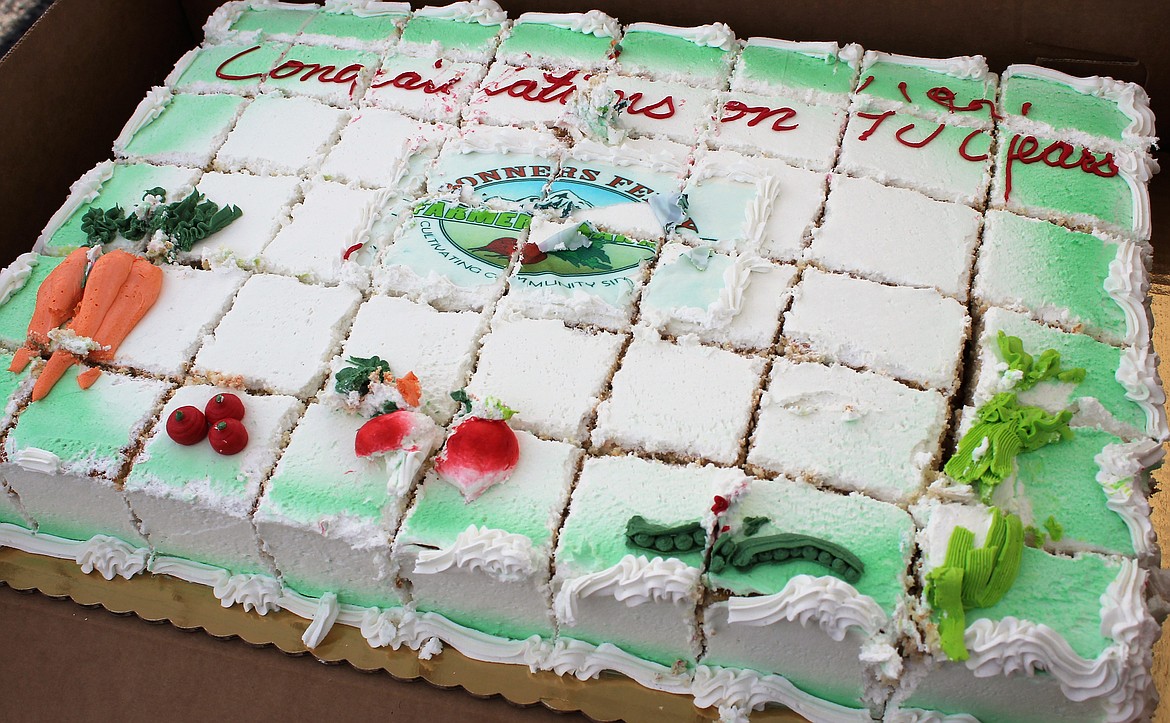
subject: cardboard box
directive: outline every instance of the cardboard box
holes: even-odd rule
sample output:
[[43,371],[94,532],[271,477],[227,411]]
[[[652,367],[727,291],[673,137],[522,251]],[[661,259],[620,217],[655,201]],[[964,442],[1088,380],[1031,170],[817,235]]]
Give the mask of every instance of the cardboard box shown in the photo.
[[[544,708],[517,709],[500,700],[482,701],[417,683],[399,683],[341,666],[327,667],[288,657],[273,648],[258,649],[119,616],[5,588],[0,593],[0,672],[4,681],[0,712],[38,718],[293,718],[313,717],[498,720],[564,720]],[[110,157],[111,143],[147,89],[160,83],[181,54],[201,41],[201,26],[218,0],[58,0],[0,64],[0,201],[3,205],[0,266],[29,249],[47,220],[66,198],[68,186],[95,163]],[[1170,25],[1170,3],[1161,0],[1097,3],[1086,0],[992,0],[964,4],[922,0],[894,3],[852,0],[714,3],[697,0],[509,0],[502,3],[513,17],[526,10],[580,11],[592,4],[626,22],[649,20],[681,26],[726,21],[740,37],[763,35],[788,39],[854,41],[867,48],[923,56],[984,54],[995,71],[1015,62],[1037,63],[1080,75],[1106,74],[1145,85],[1164,124],[1170,122],[1170,47],[1164,32]],[[1170,172],[1151,184],[1155,219],[1170,219]],[[1170,272],[1169,248],[1155,259],[1156,272]]]

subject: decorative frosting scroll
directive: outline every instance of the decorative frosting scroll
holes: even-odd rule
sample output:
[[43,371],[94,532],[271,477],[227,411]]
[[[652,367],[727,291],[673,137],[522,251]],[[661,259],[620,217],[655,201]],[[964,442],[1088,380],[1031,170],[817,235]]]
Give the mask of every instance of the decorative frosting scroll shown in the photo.
[[632,23],[626,27],[626,32],[648,32],[669,35],[685,39],[699,46],[718,48],[727,52],[734,50],[737,46],[736,38],[730,27],[723,23],[717,23],[693,27],[678,27],[646,22]]
[[609,595],[631,607],[653,602],[664,602],[676,603],[692,598],[696,592],[700,571],[675,558],[664,559],[659,556],[649,560],[644,556],[625,555],[616,565],[598,572],[577,577],[565,582],[556,596],[554,606],[558,619],[571,626],[576,624],[577,599],[594,595]]
[[453,545],[447,549],[424,549],[419,552],[414,569],[415,574],[437,574],[453,567],[482,571],[499,582],[517,582],[531,577],[536,568],[537,556],[531,540],[526,536],[472,524],[458,535]]
[[727,599],[728,623],[763,626],[781,621],[798,622],[804,626],[815,622],[833,641],[841,642],[850,627],[860,628],[866,636],[875,635],[886,623],[889,617],[872,598],[861,594],[850,584],[831,576],[798,575],[789,580],[780,592],[771,595],[754,597],[734,597]]
[[1107,445],[1094,459],[1099,469],[1096,479],[1106,493],[1106,506],[1120,516],[1129,530],[1135,554],[1146,555],[1152,552],[1156,543],[1155,535],[1150,519],[1150,507],[1143,491],[1134,488],[1134,480],[1143,470],[1151,468],[1165,456],[1165,449],[1158,441],[1144,439],[1132,443]]
[[150,554],[148,549],[135,547],[122,540],[105,535],[97,535],[82,543],[74,559],[86,575],[96,570],[107,580],[112,580],[116,575],[128,579],[146,570]]
[[467,0],[443,6],[427,6],[416,11],[414,16],[450,20],[469,23],[475,22],[481,25],[499,25],[507,20],[507,14],[499,5],[492,0]]
[[516,25],[528,23],[538,23],[566,29],[601,38],[617,38],[621,30],[620,24],[613,18],[598,10],[591,10],[585,13],[567,13],[561,14],[553,13],[533,12],[525,13],[516,20]]

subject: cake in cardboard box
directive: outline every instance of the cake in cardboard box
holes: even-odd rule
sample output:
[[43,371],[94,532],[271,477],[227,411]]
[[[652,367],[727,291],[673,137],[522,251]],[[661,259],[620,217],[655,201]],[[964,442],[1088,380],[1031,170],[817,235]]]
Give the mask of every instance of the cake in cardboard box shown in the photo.
[[165,574],[210,587],[224,605],[311,618],[303,642],[315,648],[337,624],[357,627],[371,646],[408,647],[429,658],[450,645],[469,657],[586,679],[614,671],[737,721],[773,704],[818,721],[1139,720],[1152,714],[1151,648],[1158,633],[1158,548],[1149,519],[1149,478],[1168,433],[1148,305],[1153,119],[1140,87],[1020,65],[995,75],[980,56],[929,60],[828,43],[736,37],[728,26],[623,25],[599,11],[509,17],[490,0],[411,10],[405,3],[331,0],[323,5],[230,1],[208,19],[204,38],[140,104],[102,162],[79,179],[30,251],[0,273],[0,395],[4,396],[0,542],[113,578]]

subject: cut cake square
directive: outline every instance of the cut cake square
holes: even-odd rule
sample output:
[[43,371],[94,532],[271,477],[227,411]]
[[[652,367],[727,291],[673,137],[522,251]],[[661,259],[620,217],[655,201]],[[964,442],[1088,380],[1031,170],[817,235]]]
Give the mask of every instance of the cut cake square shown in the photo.
[[574,108],[573,98],[584,91],[592,75],[575,68],[546,68],[510,65],[498,60],[488,68],[487,73],[479,87],[469,99],[462,116],[465,123],[481,123],[504,126],[518,126],[553,127],[564,124]]
[[854,110],[879,112],[893,110],[929,119],[960,125],[990,129],[996,117],[995,104],[998,79],[995,73],[990,72],[983,56],[960,56],[942,59],[922,58],[867,50],[861,61],[859,85],[855,93]]
[[731,79],[731,90],[762,95],[778,95],[806,102],[845,107],[856,82],[858,70],[863,51],[859,45],[851,44],[843,46],[830,42],[795,42],[763,37],[753,37],[748,39],[737,59]]
[[581,456],[579,449],[563,442],[542,440],[522,431],[517,433],[520,451],[518,466],[505,482],[491,487],[473,501],[466,501],[455,486],[430,473],[420,487],[395,542],[395,561],[411,585],[412,604],[418,611],[439,613],[457,624],[505,638],[521,640],[537,635],[551,639],[555,632],[549,584],[554,535],[568,502],[571,484]]
[[209,42],[253,42],[266,39],[291,41],[319,10],[320,6],[313,4],[297,4],[275,0],[236,0],[224,4],[214,11],[203,26],[204,34]]
[[616,52],[615,47],[622,29],[615,19],[598,10],[592,10],[585,13],[558,13],[528,12],[519,16],[501,42],[496,53],[497,60],[519,65],[570,66],[593,70],[609,66]]
[[361,295],[349,286],[331,287],[310,286],[287,277],[259,274],[250,277],[241,288],[231,308],[212,334],[207,337],[195,360],[192,375],[210,380],[241,381],[249,388],[305,398],[315,393],[327,371],[327,360],[332,357],[348,329],[349,321],[361,300]]
[[640,22],[625,26],[616,63],[617,70],[624,75],[638,75],[657,80],[676,82],[715,89],[723,89],[740,45],[727,24],[719,23],[694,27],[679,27],[647,22]]
[[486,65],[474,62],[460,62],[427,56],[416,57],[399,53],[389,55],[383,61],[363,99],[365,105],[394,110],[427,122],[457,123],[462,110],[486,73]]
[[718,96],[717,92],[680,83],[651,80],[639,77],[611,75],[605,78],[595,92],[614,96],[629,103],[616,118],[615,128],[637,137],[661,138],[692,146],[711,123]]
[[404,52],[415,55],[435,55],[463,62],[486,64],[494,54],[501,32],[508,27],[507,15],[494,1],[480,2],[458,2],[443,6],[425,6],[415,11],[403,30],[399,48]]
[[230,173],[208,172],[199,179],[198,190],[222,207],[232,205],[241,209],[242,215],[225,228],[202,240],[195,242],[190,250],[178,254],[179,261],[186,263],[201,263],[208,266],[235,265],[247,269],[256,269],[263,248],[272,240],[281,225],[287,221],[289,210],[301,197],[300,178],[293,176],[259,176],[246,173]]
[[249,96],[256,94],[270,70],[280,63],[289,47],[288,43],[265,42],[257,44],[237,43],[198,46],[182,56],[163,83],[175,93],[197,93],[201,94],[230,93]]
[[[592,435],[593,445],[732,464],[740,457],[765,363],[764,358],[739,355],[722,349],[700,345],[691,337],[677,344],[661,340],[651,329],[638,329],[612,381],[610,395],[597,409],[597,423]],[[697,380],[702,393],[689,395],[679,384],[687,378]]]
[[373,188],[392,188],[395,194],[401,196],[415,194],[422,189],[427,168],[438,154],[441,144],[451,129],[447,126],[420,122],[394,111],[365,107],[343,128],[338,142],[330,151],[321,168],[321,174],[328,179]]
[[[787,189],[784,181],[792,177],[790,167],[777,160],[747,157],[739,153],[715,150],[702,153],[692,168],[683,191],[688,201],[686,212],[690,220],[677,227],[677,233],[682,239],[692,243],[710,243],[720,249],[757,253],[768,238],[768,223],[775,210],[774,204]],[[795,199],[792,207],[807,205],[806,199]]]
[[248,102],[245,98],[231,94],[202,95],[185,93],[173,94],[166,88],[159,86],[152,89],[140,103],[114,143],[113,150],[116,158],[156,163],[202,167],[209,165]]
[[325,154],[335,142],[341,129],[350,118],[348,113],[305,97],[285,98],[273,95],[261,95],[244,110],[216,158],[215,168],[222,171],[246,171],[261,175],[305,175],[317,168]]
[[462,129],[458,135],[448,139],[427,176],[428,193],[444,193],[457,192],[464,187],[471,187],[477,201],[512,208],[519,208],[541,199],[545,188],[556,172],[562,145],[551,131],[474,125]]
[[382,2],[372,3],[365,0],[334,0],[323,7],[321,12],[314,14],[302,28],[297,38],[298,43],[325,45],[341,48],[360,49],[380,51],[391,45],[398,37],[410,14],[409,2]]
[[379,65],[381,59],[378,53],[359,50],[342,49],[326,46],[298,44],[291,45],[284,56],[283,60],[270,71],[262,84],[262,91],[285,96],[305,96],[339,107],[352,107],[360,100]]
[[738,91],[720,94],[718,112],[706,140],[713,147],[741,152],[750,155],[762,155],[780,158],[791,164],[819,171],[831,171],[837,158],[841,135],[847,119],[846,110],[829,105],[814,105],[791,99],[778,99],[771,95],[759,95]]

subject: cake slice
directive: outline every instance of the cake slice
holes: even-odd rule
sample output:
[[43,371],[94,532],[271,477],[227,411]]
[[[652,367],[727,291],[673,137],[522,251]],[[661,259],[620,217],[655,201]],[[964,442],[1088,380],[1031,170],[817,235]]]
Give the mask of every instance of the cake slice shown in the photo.
[[739,46],[734,34],[726,24],[718,23],[694,27],[679,27],[639,21],[625,27],[616,64],[620,74],[644,76],[652,79],[684,83],[718,90],[724,87]]
[[279,64],[272,69],[262,83],[262,91],[276,95],[310,97],[333,106],[347,108],[355,106],[370,83],[381,59],[378,53],[369,51],[345,49],[321,45],[306,45],[299,42],[290,47]]
[[195,242],[190,250],[178,253],[178,261],[185,263],[200,263],[206,266],[220,266],[229,265],[251,270],[257,267],[262,250],[272,239],[280,227],[287,222],[290,209],[302,198],[301,180],[292,176],[259,176],[246,173],[230,173],[210,172],[202,175],[199,180],[198,190],[222,206],[233,205],[241,209],[242,215],[228,226],[200,241]]
[[846,106],[855,84],[863,51],[859,45],[853,44],[842,46],[832,42],[795,42],[762,37],[753,37],[748,39],[737,60],[731,79],[731,90],[761,95],[778,95],[810,103],[829,105],[842,108]]
[[978,407],[1000,391],[1013,391],[1023,376],[1022,359],[1006,358],[999,340],[999,333],[1020,339],[1025,352],[1034,357],[1049,349],[1059,352],[1062,369],[1084,368],[1083,380],[1056,381],[1021,391],[1020,402],[1041,407],[1056,414],[1071,405],[1081,425],[1096,426],[1128,440],[1146,436],[1164,440],[1168,433],[1164,408],[1165,395],[1156,373],[1157,356],[1147,345],[1120,348],[1105,344],[1085,335],[1068,333],[1043,325],[1014,312],[993,308],[984,313],[977,349],[978,355],[973,404]]
[[403,453],[381,457],[358,457],[355,452],[355,436],[367,419],[316,403],[309,405],[292,434],[271,478],[265,483],[254,518],[262,549],[270,556],[286,588],[317,599],[331,592],[340,604],[382,608],[402,606],[407,596],[397,585],[396,570],[390,558],[390,544],[414,484],[418,466],[410,465],[404,474],[398,474]]
[[328,288],[303,284],[291,278],[264,274],[250,276],[241,289],[231,308],[212,334],[206,337],[193,365],[192,376],[216,382],[241,383],[252,389],[306,398],[316,392],[327,371],[327,362],[335,353],[361,300],[360,293],[348,286]]
[[[1151,646],[1159,631],[1147,608],[1145,588],[1149,574],[1132,560],[1085,554],[1065,558],[1021,545],[1019,529],[1003,514],[986,508],[930,503],[914,511],[922,529],[917,538],[923,556],[917,572],[926,591],[921,600],[924,662],[916,664],[907,679],[912,692],[900,702],[900,708],[944,714],[976,716],[981,720],[1138,720],[1149,713]],[[938,589],[940,579],[978,573],[970,558],[986,545],[1006,550],[992,568],[992,576],[1005,581],[953,596]],[[1016,573],[999,575],[1001,566]],[[959,556],[967,558],[966,567],[957,563]]]
[[[137,207],[148,205],[147,191],[163,187],[167,202],[180,201],[192,191],[201,174],[197,169],[179,166],[158,166],[145,163],[117,163],[103,160],[71,185],[69,195],[65,202],[53,215],[42,231],[34,247],[39,253],[64,256],[81,246],[91,245],[89,234],[82,228],[85,215],[92,210],[107,211],[120,206],[125,214],[132,214]],[[123,248],[140,251],[145,245],[145,240],[130,241],[117,232],[106,248]],[[219,198],[220,205],[229,205],[235,201]]]
[[[522,249],[519,262],[508,277],[508,290],[500,305],[530,318],[560,319],[569,322],[595,325],[611,331],[628,329],[634,309],[635,300],[643,285],[647,267],[657,255],[657,243],[599,231],[573,220],[555,221],[537,216]],[[573,234],[574,230],[590,243],[574,249],[558,248],[560,234]],[[551,245],[547,252],[539,247]]]
[[236,0],[224,4],[214,11],[203,26],[204,34],[209,42],[251,42],[268,39],[290,42],[320,9],[318,5],[283,2],[275,0]]
[[779,158],[791,164],[819,171],[830,171],[836,162],[842,131],[848,118],[845,110],[831,105],[816,105],[793,99],[779,98],[771,94],[759,95],[741,91],[720,94],[718,113],[707,140],[711,146],[752,155],[760,154]]
[[709,248],[692,249],[681,244],[674,243],[665,245],[639,305],[642,321],[671,336],[697,335],[700,340],[746,351],[765,350],[773,345],[778,331],[781,312],[787,307],[798,272],[796,266],[773,264],[754,254],[712,253]]
[[[705,581],[711,592],[703,609],[704,667],[743,668],[768,676],[780,675],[805,694],[853,710],[878,707],[901,672],[902,660],[896,648],[898,630],[904,623],[908,570],[913,550],[914,523],[909,514],[893,506],[856,494],[845,497],[816,490],[809,485],[781,478],[773,480],[753,480],[746,494],[717,518],[718,531],[711,554]],[[735,705],[746,713],[759,699],[746,701],[732,693],[721,705]]]
[[391,45],[398,37],[410,14],[410,3],[360,0],[337,0],[326,5],[321,12],[314,14],[302,28],[297,38],[297,43],[333,46],[343,48],[382,51]]
[[461,130],[458,136],[447,140],[427,179],[428,193],[454,193],[465,187],[471,188],[477,201],[513,208],[524,207],[540,199],[549,180],[556,172],[558,159],[562,147],[555,135],[546,130],[506,128],[486,126],[470,126]]
[[769,165],[779,191],[770,208],[761,238],[760,254],[778,261],[796,261],[801,259],[811,237],[811,230],[820,218],[827,193],[827,174],[814,172],[784,164]]
[[75,366],[69,368],[47,396],[26,406],[5,439],[5,458],[0,475],[19,496],[24,509],[36,522],[39,533],[84,542],[97,535],[111,536],[136,549],[147,546],[127,503],[121,477],[143,431],[156,419],[158,409],[171,386],[165,382],[103,371],[88,389],[79,388],[78,377],[83,368]]
[[1028,314],[1040,321],[1075,332],[1080,332],[1117,346],[1148,344],[1150,339],[1150,320],[1145,301],[1148,291],[1148,251],[1143,246],[1102,233],[1080,233],[1054,224],[1001,211],[987,211],[973,291],[974,296],[981,304],[998,306]]
[[439,57],[428,56],[416,57],[399,52],[388,55],[382,62],[363,98],[364,105],[395,110],[423,121],[430,122],[457,123],[462,110],[486,73],[486,66],[476,62],[460,62]]
[[[656,687],[687,686],[690,680],[679,681],[680,673],[694,665],[702,649],[696,609],[701,593],[700,577],[713,531],[713,505],[739,494],[749,481],[740,471],[709,466],[676,466],[630,456],[587,458],[557,542],[553,588],[558,629],[557,648],[570,651],[582,642],[604,649],[610,666],[638,680],[653,679]],[[597,675],[596,669],[577,676]],[[659,535],[653,531],[664,529],[673,531]]]
[[591,332],[567,327],[561,321],[516,318],[502,312],[492,319],[491,332],[484,337],[475,371],[467,388],[469,393],[481,399],[493,396],[518,412],[510,421],[513,427],[544,436],[574,442],[584,441],[587,424],[610,376],[626,336],[604,332]]
[[976,247],[980,237],[981,216],[978,212],[964,205],[936,201],[914,191],[881,185],[871,180],[833,175],[821,225],[812,232],[813,240],[807,256],[819,266],[830,271],[850,273],[884,283],[932,288],[944,295],[966,302]]
[[867,50],[862,59],[854,109],[862,111],[880,111],[894,110],[925,118],[961,125],[990,129],[996,118],[995,103],[998,77],[989,71],[984,56],[961,56],[942,59],[929,59]]
[[261,175],[307,175],[317,168],[327,151],[336,142],[340,129],[351,119],[348,113],[304,97],[285,98],[274,95],[262,95],[249,104],[230,133],[216,157],[215,168],[222,171],[245,171]]
[[0,344],[10,349],[15,349],[24,345],[27,338],[28,326],[33,317],[39,288],[47,276],[64,260],[64,256],[45,256],[30,252],[19,256],[7,267],[0,271]]
[[[262,556],[252,517],[264,481],[277,458],[286,436],[302,412],[302,403],[291,397],[280,395],[252,395],[222,387],[194,385],[179,387],[168,401],[126,477],[125,488],[131,506],[155,554],[161,557],[151,566],[155,572],[172,572],[164,558],[178,558],[222,568],[236,575],[273,575],[270,562]],[[234,454],[218,453],[208,439],[189,445],[178,442],[168,434],[169,419],[176,411],[189,406],[202,411],[220,394],[235,394],[243,404],[242,426],[246,429],[246,447]]]
[[896,111],[871,112],[860,111],[850,114],[836,171],[852,175],[867,176],[882,183],[917,190],[938,200],[955,202],[981,208],[986,201],[991,169],[991,134],[984,129],[950,125],[931,120],[924,120]]
[[652,80],[640,77],[612,75],[605,78],[594,92],[606,97],[612,96],[626,104],[623,110],[616,116],[615,128],[633,135],[667,139],[691,146],[711,124],[718,97],[717,91],[694,87],[683,83]]
[[375,108],[365,108],[343,128],[338,142],[330,151],[321,168],[321,173],[326,179],[359,185],[369,188],[392,188],[396,196],[416,195],[424,184],[426,170],[437,155],[443,141],[452,130],[448,125],[421,123],[397,112]]
[[504,638],[523,640],[537,635],[549,640],[555,635],[549,581],[554,536],[568,501],[570,489],[582,452],[567,443],[543,440],[521,431],[516,434],[519,444],[519,464],[505,482],[493,486],[472,501],[466,501],[457,488],[431,472],[417,492],[416,499],[395,540],[395,561],[410,586],[413,605],[417,611],[437,613],[463,627]]
[[173,94],[165,87],[159,86],[152,89],[140,103],[114,143],[113,150],[116,158],[164,164],[207,167],[249,101],[233,94],[198,95],[185,93]]
[[999,142],[995,175],[990,197],[990,206],[1083,229],[1104,231],[1137,241],[1149,241],[1151,232],[1150,205],[1147,183],[1157,170],[1157,162],[1145,152],[1100,152],[1056,138],[1039,137],[1016,133]]
[[1010,65],[1001,76],[1001,112],[1004,116],[1003,126],[1037,136],[1058,137],[1080,145],[1117,151],[1147,151],[1155,140],[1154,116],[1145,90],[1138,85],[1103,77],[1078,77],[1034,65]]
[[858,372],[843,366],[793,362],[784,358],[774,359],[767,388],[763,394],[747,462],[765,471],[804,479],[846,491],[857,491],[891,503],[906,504],[925,490],[938,457],[948,418],[947,398],[935,390],[916,390],[870,371]]
[[613,18],[598,10],[592,10],[585,13],[556,13],[530,12],[520,15],[500,44],[495,58],[517,65],[571,66],[589,70],[598,70],[608,66],[616,53],[615,47],[621,32],[620,24]]
[[283,226],[261,254],[261,265],[268,271],[296,277],[306,281],[334,284],[343,281],[362,287],[368,284],[368,273],[365,269],[377,257],[385,235],[383,214],[392,201],[393,189],[373,190],[349,187],[335,182],[320,180],[308,183],[304,190],[304,200],[291,209],[291,221]]
[[[687,198],[687,214],[690,220],[678,226],[678,236],[691,243],[711,243],[719,249],[755,253],[770,239],[768,223],[775,210],[775,204],[787,189],[786,180],[801,178],[790,167],[777,160],[750,157],[730,151],[708,151],[700,156],[692,168],[683,191]],[[804,206],[805,213],[810,204],[797,198],[792,206]],[[783,223],[799,223],[799,219],[786,219]]]
[[592,75],[573,67],[556,67],[548,69],[531,66],[517,66],[497,61],[488,68],[487,73],[479,87],[468,101],[462,115],[464,122],[506,126],[554,127],[563,124],[576,106],[573,99],[584,91]]
[[187,52],[181,57],[165,80],[164,85],[177,93],[198,93],[202,94],[231,93],[249,96],[255,95],[269,72],[281,62],[289,48],[288,43],[274,42],[256,43],[230,43],[199,46]]
[[[610,395],[597,409],[597,423],[592,435],[593,444],[604,449],[620,449],[691,460],[707,460],[723,464],[735,464],[740,457],[765,363],[763,358],[736,354],[719,348],[700,345],[692,336],[676,344],[659,339],[655,332],[644,327],[637,330],[612,381]],[[680,382],[694,383],[696,393],[687,392]]]
[[838,362],[857,369],[874,371],[927,388],[937,389],[948,394],[957,388],[960,359],[971,322],[963,305],[932,290],[885,286],[874,282],[810,269],[805,271],[795,291],[792,308],[784,314],[783,333],[791,355]]
[[377,357],[389,364],[391,374],[399,378],[413,371],[421,382],[423,404],[420,409],[443,425],[449,421],[457,406],[450,393],[466,385],[487,320],[485,316],[471,311],[441,312],[428,305],[400,297],[374,296],[360,306],[341,353],[331,364],[333,374],[327,382],[322,396],[331,395],[336,389],[336,372],[350,364],[349,359]]
[[501,32],[507,28],[507,15],[493,0],[476,0],[457,2],[442,6],[425,6],[415,11],[403,30],[399,48],[405,53],[419,56],[434,55],[462,62],[485,64],[490,60],[497,46]]
[[512,256],[525,237],[531,221],[529,214],[512,211],[500,211],[479,205],[467,205],[446,197],[421,202],[412,215],[403,220],[392,243],[382,256],[374,270],[375,284],[383,291],[407,296],[445,311],[464,310],[481,311],[502,293]]

